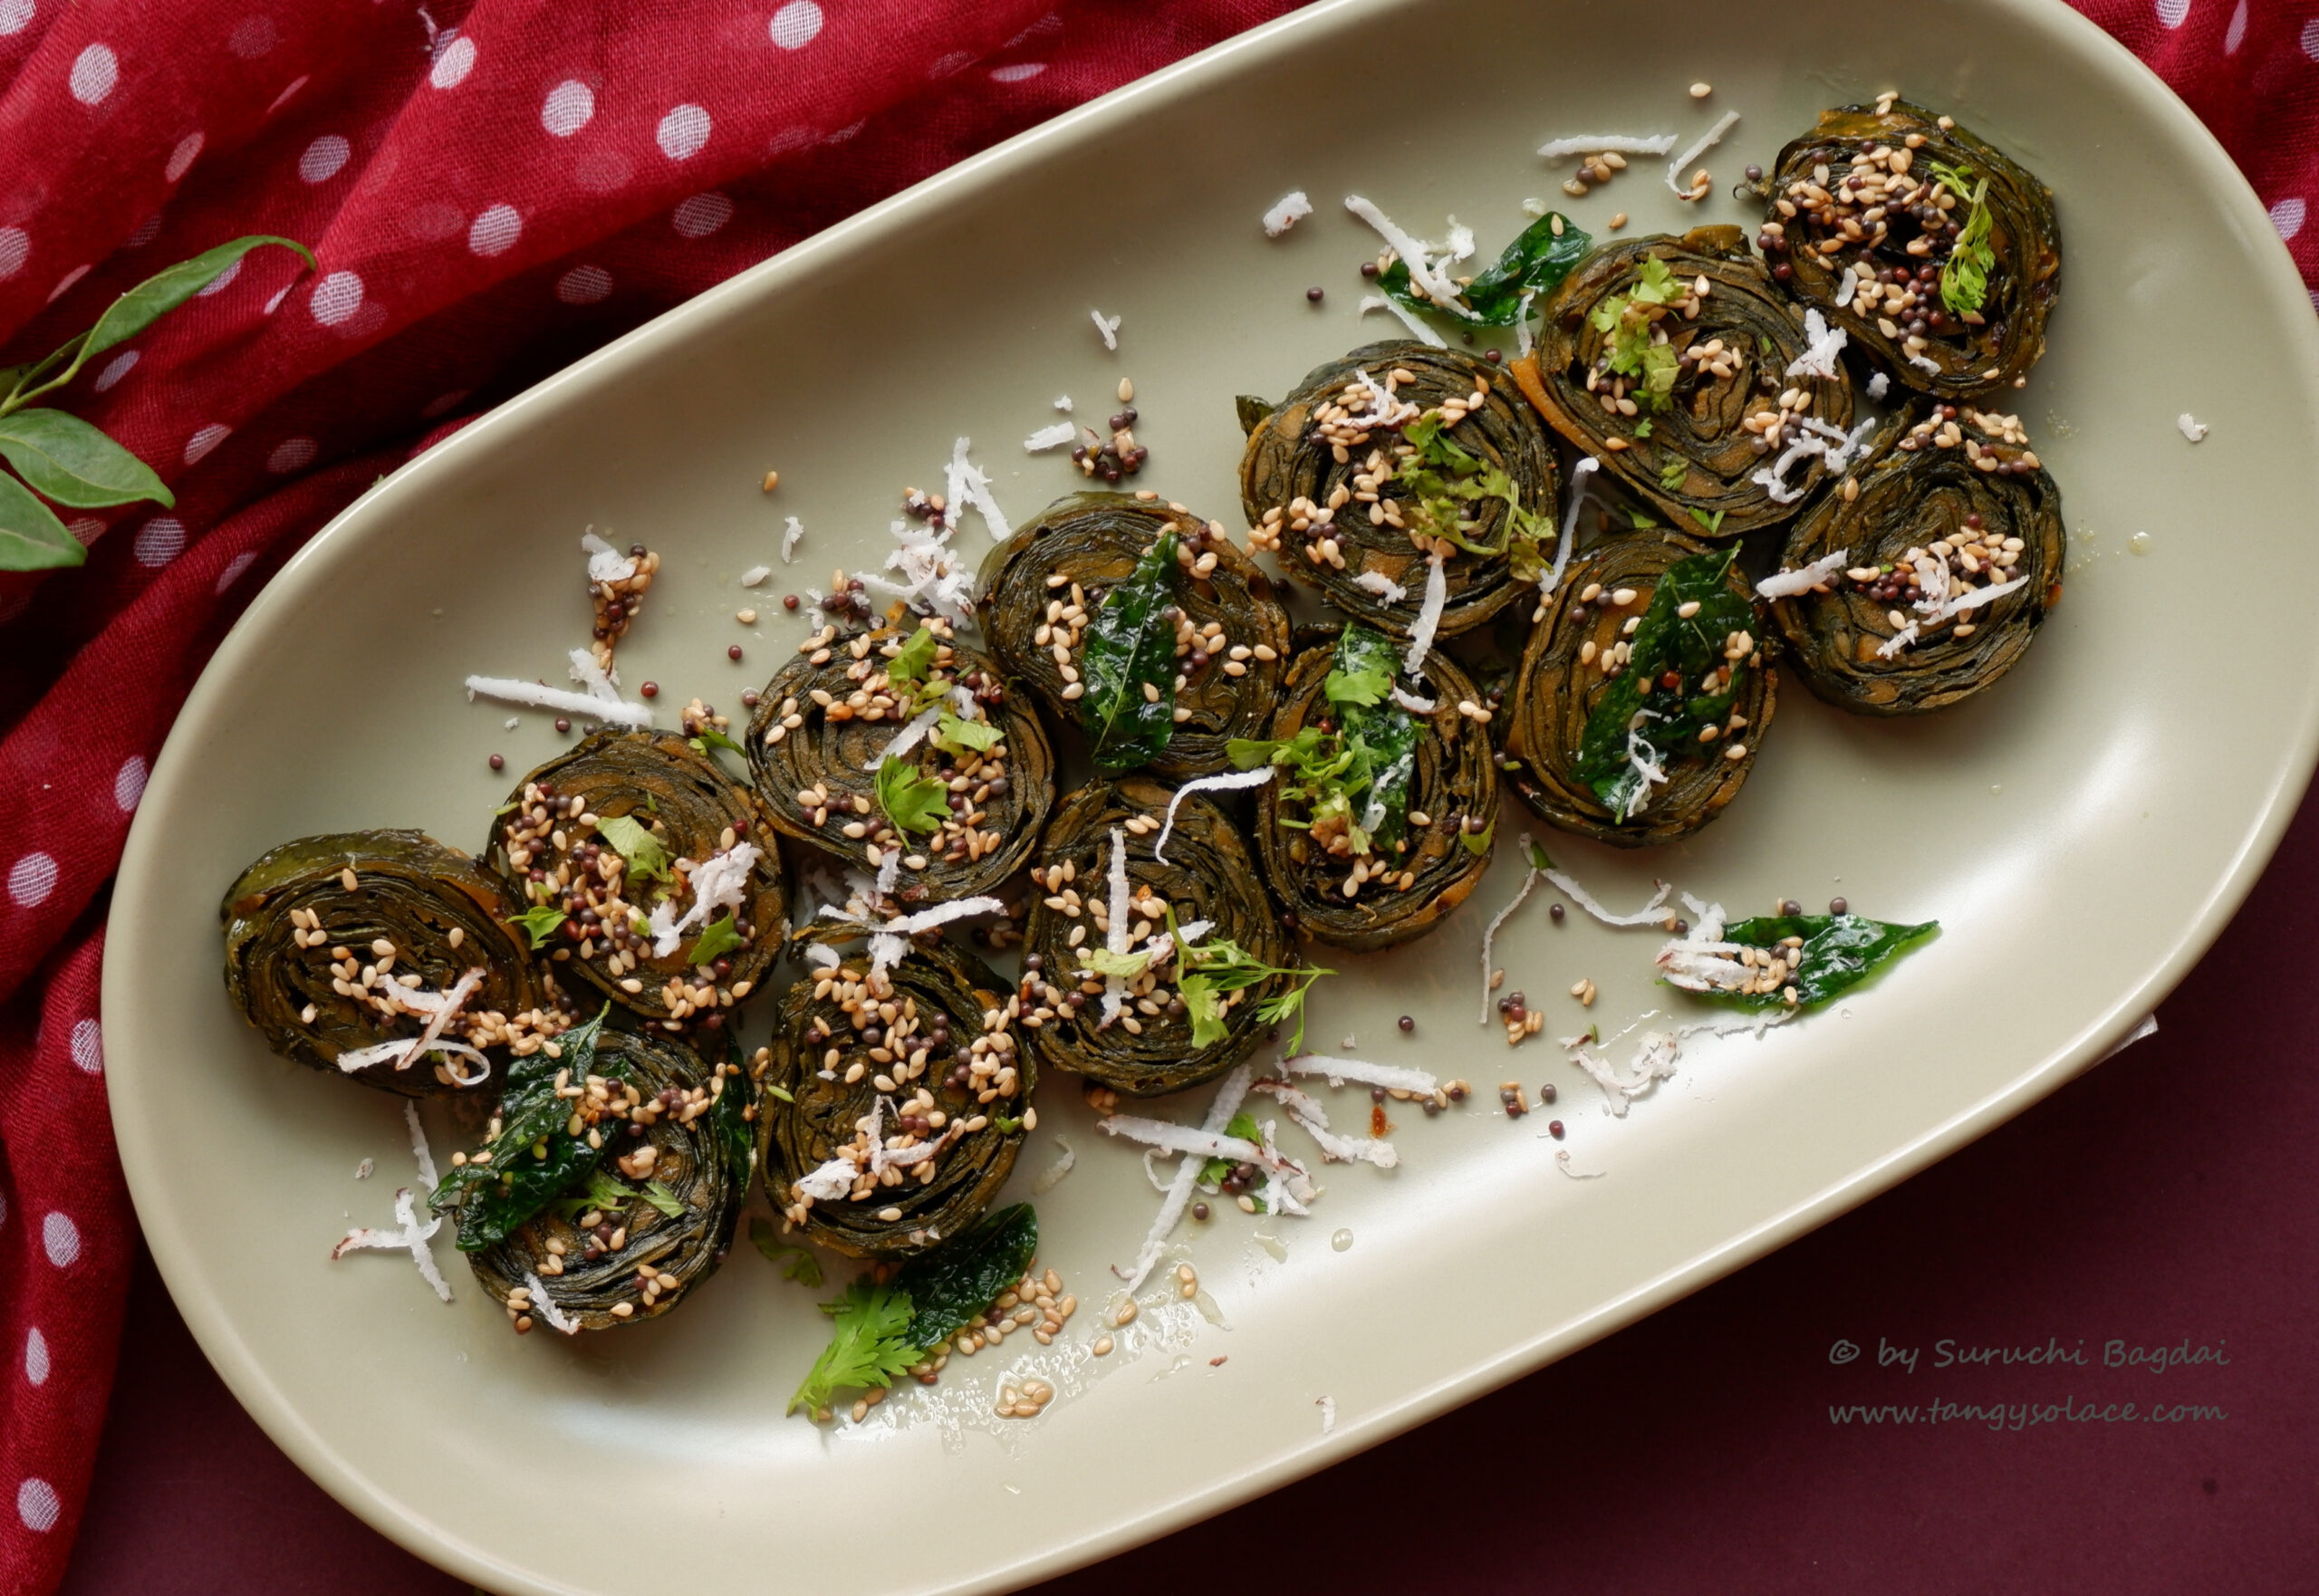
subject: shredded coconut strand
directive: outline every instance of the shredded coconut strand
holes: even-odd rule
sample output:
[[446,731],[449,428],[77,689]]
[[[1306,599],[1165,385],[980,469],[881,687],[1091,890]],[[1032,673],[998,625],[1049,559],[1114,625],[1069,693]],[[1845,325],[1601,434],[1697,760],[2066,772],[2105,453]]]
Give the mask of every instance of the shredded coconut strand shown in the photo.
[[1687,149],[1669,162],[1667,179],[1669,187],[1679,197],[1689,198],[1692,190],[1681,180],[1683,169],[1720,141],[1726,132],[1740,120],[1737,111],[1727,111],[1712,128]]
[[599,703],[616,704],[621,703],[615,678],[599,666],[588,649],[576,649],[567,651],[568,671],[571,679],[583,687]]
[[399,1228],[392,1230],[365,1227],[351,1230],[331,1253],[333,1262],[356,1250],[408,1251],[422,1277],[443,1303],[453,1301],[453,1292],[437,1264],[428,1244],[442,1224],[440,1216],[431,1216],[423,1226],[418,1221],[412,1191],[407,1187],[398,1190],[393,1209]]
[[1574,1169],[1571,1163],[1571,1152],[1566,1149],[1556,1150],[1555,1159],[1557,1168],[1566,1176],[1574,1179],[1585,1180],[1602,1178],[1603,1172],[1600,1171],[1582,1173]]
[[[1162,827],[1153,849],[1154,862],[1166,865],[1165,851],[1179,805],[1187,796],[1196,792],[1244,790],[1262,785],[1271,780],[1274,767],[1268,764],[1253,770],[1197,778],[1185,784],[1173,793],[1167,808]],[[1116,919],[1123,914],[1123,909],[1114,908],[1111,912]]]
[[1843,327],[1830,328],[1817,307],[1807,307],[1805,313],[1805,333],[1808,346],[1786,367],[1785,375],[1792,379],[1801,375],[1832,379],[1837,375],[1837,358],[1848,341],[1848,335]]
[[1940,375],[1940,369],[1937,362],[1922,355],[1912,352],[1908,354],[1907,359],[1911,365],[1929,375],[1937,377]]
[[1889,391],[1890,379],[1885,372],[1879,370],[1871,375],[1866,390],[1870,399],[1881,400]]
[[1668,155],[1676,146],[1678,135],[1669,133],[1655,136],[1593,135],[1562,138],[1548,141],[1538,149],[1537,155],[1549,159],[1610,152],[1659,156]]
[[1612,927],[1626,928],[1663,924],[1669,916],[1664,907],[1672,889],[1669,883],[1660,881],[1654,895],[1640,910],[1623,916],[1612,912],[1573,879],[1557,869],[1549,869],[1540,873],[1574,903],[1602,923]]
[[1412,714],[1430,714],[1439,707],[1439,700],[1419,697],[1395,685],[1391,689],[1390,696],[1396,706]]
[[875,756],[864,762],[860,768],[866,772],[873,772],[879,769],[888,756],[899,757],[912,751],[937,725],[948,706],[938,704],[921,711],[900,729]]
[[1838,550],[1804,567],[1781,571],[1757,583],[1756,591],[1759,597],[1768,601],[1815,591],[1824,591],[1830,580],[1846,570],[1849,560],[1849,548]]
[[1313,207],[1304,190],[1295,190],[1286,195],[1263,215],[1262,222],[1266,236],[1277,239],[1286,233],[1300,220],[1313,213]]
[[1091,310],[1091,317],[1100,334],[1107,350],[1115,351],[1118,348],[1117,332],[1123,317],[1116,316],[1106,319],[1100,310]]
[[1251,1090],[1272,1096],[1281,1102],[1292,1120],[1309,1134],[1326,1159],[1342,1162],[1364,1161],[1381,1168],[1396,1168],[1399,1161],[1396,1149],[1382,1139],[1349,1137],[1333,1131],[1320,1103],[1286,1082],[1268,1079],[1255,1082]]
[[[430,1193],[439,1183],[439,1175],[431,1155],[431,1151],[413,1101],[406,1098],[403,1106],[410,1143],[421,1185]],[[370,1160],[365,1159],[363,1174],[366,1178],[370,1168]]]
[[590,529],[581,540],[582,548],[589,554],[588,574],[592,584],[624,582],[636,575],[636,562],[597,535]]
[[654,724],[652,709],[643,705],[605,700],[592,695],[550,687],[530,680],[469,675],[464,684],[471,702],[477,695],[524,707],[555,710],[607,723],[636,727],[650,727]]
[[772,569],[769,565],[758,564],[748,569],[738,579],[739,585],[745,588],[754,588],[759,585],[772,574]]
[[[1140,1286],[1158,1260],[1165,1243],[1188,1206],[1198,1178],[1201,1164],[1187,1159],[1179,1166],[1131,1271],[1112,1270],[1125,1282],[1125,1290],[1131,1293]],[[1253,1073],[1252,1066],[1245,1061],[1223,1079],[1205,1117],[1203,1129],[1219,1133],[1237,1112],[1248,1091]]]
[[576,1334],[581,1329],[579,1322],[565,1314],[551,1297],[544,1284],[535,1272],[526,1270],[525,1276],[533,1312],[551,1328],[567,1335]]
[[961,501],[973,506],[983,518],[994,542],[1003,542],[1012,535],[1013,527],[990,492],[990,478],[972,464],[967,456],[971,440],[961,436],[955,441],[953,457],[946,471],[953,514]]
[[2183,436],[2191,443],[2195,444],[2203,440],[2209,431],[2208,425],[2197,421],[2189,412],[2184,412],[2178,417],[2177,425]]
[[670,900],[665,899],[650,912],[650,926],[655,935],[654,957],[664,958],[676,951],[686,931],[696,926],[705,927],[717,909],[729,909],[737,916],[747,889],[748,877],[762,855],[754,843],[741,842],[695,865],[688,879],[694,901],[680,918],[676,915]]
[[1439,1089],[1436,1077],[1425,1071],[1376,1063],[1356,1059],[1307,1053],[1283,1060],[1280,1067],[1291,1073],[1325,1077],[1333,1087],[1350,1080],[1363,1084],[1429,1095]]
[[1406,596],[1407,589],[1378,571],[1365,569],[1354,577],[1355,585],[1378,596],[1387,605],[1398,605]]
[[1488,923],[1482,940],[1481,956],[1482,998],[1479,1023],[1488,1024],[1491,1010],[1490,995],[1493,971],[1492,952],[1495,934],[1526,899],[1540,876],[1535,866],[1525,870],[1521,885],[1516,895]]
[[1429,568],[1424,596],[1418,614],[1411,626],[1410,645],[1404,659],[1404,673],[1422,681],[1426,659],[1446,608],[1448,594],[1444,556],[1438,551],[1428,557]]
[[1041,428],[1025,437],[1023,446],[1026,453],[1035,454],[1047,451],[1070,444],[1077,435],[1075,427],[1071,422],[1059,422],[1051,426]]
[[1378,310],[1386,310],[1401,322],[1413,337],[1432,347],[1447,349],[1446,341],[1429,325],[1419,320],[1397,302],[1381,295],[1363,296],[1358,306],[1360,314],[1365,315]]
[[1346,209],[1372,227],[1400,256],[1409,271],[1411,283],[1427,299],[1444,306],[1455,307],[1458,298],[1458,287],[1439,273],[1423,244],[1397,225],[1371,202],[1361,196],[1348,195],[1344,201]]
[[1032,1184],[1033,1196],[1044,1197],[1072,1172],[1076,1161],[1075,1150],[1059,1135],[1054,1139],[1060,1152],[1055,1161],[1035,1178]]
[[1574,549],[1577,523],[1585,501],[1584,485],[1588,477],[1600,469],[1601,462],[1595,457],[1584,456],[1573,466],[1569,481],[1572,497],[1562,525],[1554,559],[1540,587],[1541,600],[1549,597],[1558,587]]
[[801,521],[797,516],[786,517],[786,524],[780,549],[781,556],[784,563],[794,563],[794,551],[805,533]]

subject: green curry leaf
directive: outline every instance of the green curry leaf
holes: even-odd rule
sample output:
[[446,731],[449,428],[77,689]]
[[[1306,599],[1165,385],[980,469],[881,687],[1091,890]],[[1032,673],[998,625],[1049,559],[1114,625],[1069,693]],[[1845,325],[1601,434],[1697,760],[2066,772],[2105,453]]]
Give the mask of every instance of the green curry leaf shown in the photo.
[[1085,692],[1079,701],[1080,719],[1094,764],[1106,770],[1121,770],[1146,764],[1164,749],[1174,729],[1175,624],[1168,613],[1178,568],[1176,534],[1171,527],[1162,533],[1125,579],[1106,594],[1084,631],[1081,666]]
[[[1884,966],[1939,933],[1937,920],[1910,925],[1881,922],[1860,915],[1757,917],[1727,925],[1723,936],[1727,942],[1769,949],[1792,937],[1801,937],[1801,961],[1791,982],[1797,995],[1795,1008],[1815,1007],[1866,980]],[[1708,992],[1699,995],[1755,1010],[1789,1007],[1783,991],[1761,993]]]
[[1534,222],[1506,247],[1495,263],[1477,274],[1463,292],[1461,304],[1443,305],[1415,293],[1406,262],[1397,259],[1378,276],[1381,291],[1410,310],[1441,315],[1467,329],[1512,326],[1520,317],[1525,295],[1540,299],[1558,286],[1592,247],[1591,236],[1557,213],[1550,213]]

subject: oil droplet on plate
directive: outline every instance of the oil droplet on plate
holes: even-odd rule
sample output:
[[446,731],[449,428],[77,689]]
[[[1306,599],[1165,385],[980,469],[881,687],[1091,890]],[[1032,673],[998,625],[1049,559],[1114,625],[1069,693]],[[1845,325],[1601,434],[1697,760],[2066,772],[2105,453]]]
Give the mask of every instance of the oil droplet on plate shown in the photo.
[[1340,1228],[1332,1235],[1331,1244],[1333,1250],[1341,1253],[1349,1249],[1353,1242],[1353,1233],[1348,1228]]
[[1993,794],[2001,794],[2002,791],[2002,787],[2001,784],[1992,784],[1990,790]]
[[2145,555],[2150,553],[2153,541],[2151,534],[2144,530],[2131,535],[2128,540],[2128,546],[2131,552],[2137,555]]
[[1287,1249],[1284,1239],[1277,1235],[1260,1230],[1252,1233],[1252,1239],[1276,1262],[1285,1263],[1287,1256]]
[[1010,1494],[1018,1495],[1022,1494],[1022,1487],[1018,1485],[1011,1483],[1001,1482],[1003,1489]]

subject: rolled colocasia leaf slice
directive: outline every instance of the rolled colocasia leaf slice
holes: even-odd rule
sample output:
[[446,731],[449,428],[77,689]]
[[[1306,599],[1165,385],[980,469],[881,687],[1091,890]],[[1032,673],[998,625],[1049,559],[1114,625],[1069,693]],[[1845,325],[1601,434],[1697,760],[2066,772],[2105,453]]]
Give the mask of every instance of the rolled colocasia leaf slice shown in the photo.
[[1054,801],[1054,761],[1044,733],[1027,704],[1017,701],[991,662],[957,639],[947,620],[910,619],[844,636],[829,627],[812,636],[763,691],[746,740],[757,790],[776,829],[842,861],[892,875],[884,897],[913,908],[986,893],[1018,869],[1032,850]]
[[1537,348],[1512,363],[1515,380],[1549,424],[1686,534],[1727,539],[1786,518],[1827,474],[1823,450],[1847,448],[1853,410],[1849,385],[1832,351],[1814,349],[1801,316],[1735,227],[1709,226],[1686,234],[1625,240],[1590,255],[1546,303]]
[[2058,487],[2039,461],[2017,417],[1921,402],[1888,423],[1851,485],[1827,498],[1793,528],[1777,572],[1760,585],[1794,665],[1817,697],[1859,714],[1901,716],[1941,709],[1989,687],[2019,661],[2060,597],[2066,543]]
[[297,1062],[409,1097],[474,1089],[496,1077],[498,1051],[530,1053],[569,1024],[552,978],[523,952],[499,885],[465,855],[416,831],[377,831],[308,837],[270,850],[240,875],[221,904],[227,992],[273,1051]]
[[[1369,345],[1313,370],[1276,408],[1244,399],[1240,410],[1249,436],[1241,467],[1243,505],[1255,545],[1275,552],[1285,570],[1364,623],[1406,640],[1433,615],[1432,635],[1450,638],[1481,625],[1530,585],[1552,561],[1559,482],[1552,446],[1537,418],[1496,367],[1469,353],[1410,341]],[[1439,572],[1439,602],[1429,601]]]
[[768,1195],[787,1223],[813,1241],[856,1258],[900,1259],[929,1250],[979,1218],[1005,1184],[1036,1116],[1028,1101],[1036,1080],[1035,1063],[1020,1043],[1017,998],[978,959],[938,943],[914,950],[887,969],[861,958],[820,964],[785,993],[775,1038],[764,1056],[760,1152]]
[[784,883],[766,815],[746,787],[681,735],[610,731],[596,733],[528,774],[494,822],[485,856],[524,909],[516,918],[540,958],[588,984],[621,1008],[673,1032],[696,1027],[713,1034],[777,960],[786,932]]
[[1268,578],[1221,530],[1176,505],[1117,494],[1088,493],[1060,500],[986,557],[977,604],[984,633],[1004,669],[1062,722],[1079,726],[1099,768],[1145,768],[1169,780],[1227,769],[1224,747],[1232,737],[1259,735],[1275,706],[1289,642],[1289,622]]
[[1663,844],[1705,826],[1738,793],[1775,709],[1776,678],[1758,642],[1763,629],[1743,578],[1733,569],[1737,550],[1655,531],[1606,540],[1576,561],[1532,632],[1517,675],[1504,742],[1506,776],[1527,806],[1555,827],[1619,845]]
[[654,1033],[604,1030],[601,1015],[567,1034],[553,1058],[544,1052],[515,1062],[485,1142],[454,1166],[428,1200],[436,1211],[454,1213],[457,1241],[482,1286],[502,1303],[518,1332],[601,1330],[658,1317],[716,1270],[728,1245],[755,1167],[755,1087],[736,1057],[712,1063],[681,1042]]
[[1253,1051],[1276,1019],[1279,1000],[1302,992],[1304,980],[1289,971],[1293,952],[1235,821],[1200,791],[1181,793],[1143,777],[1083,788],[1057,813],[1033,869],[1034,896],[1025,935],[1024,1043],[1044,1067],[1072,1071],[1121,1092],[1142,1097],[1181,1090],[1220,1076]]
[[1497,774],[1477,690],[1462,670],[1439,652],[1430,655],[1422,682],[1401,678],[1400,649],[1378,631],[1358,624],[1300,638],[1280,710],[1265,742],[1235,745],[1233,757],[1245,769],[1271,764],[1274,779],[1256,789],[1256,838],[1258,863],[1275,897],[1304,933],[1332,946],[1371,951],[1422,937],[1467,898],[1487,869],[1497,816]]
[[1907,388],[1956,401],[2020,385],[2044,352],[2045,322],[2060,295],[2061,241],[2052,190],[2005,154],[1943,116],[1901,101],[1825,111],[1813,130],[1787,145],[1757,190],[1768,207],[1761,242],[1788,293],[1825,316]]

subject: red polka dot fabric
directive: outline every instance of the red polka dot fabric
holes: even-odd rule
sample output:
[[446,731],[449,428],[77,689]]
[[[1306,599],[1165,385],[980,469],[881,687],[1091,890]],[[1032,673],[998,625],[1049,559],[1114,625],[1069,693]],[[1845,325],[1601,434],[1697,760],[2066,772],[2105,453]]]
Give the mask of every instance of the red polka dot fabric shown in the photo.
[[[98,985],[106,889],[157,747],[216,641],[272,572],[367,486],[474,415],[671,305],[963,156],[1289,8],[1282,0],[247,0],[172,5],[135,0],[0,0],[0,363],[35,357],[91,322],[112,295],[163,265],[242,233],[284,234],[313,244],[320,269],[262,250],[157,327],[94,362],[60,399],[154,465],[177,505],[66,515],[91,558],[74,572],[0,577],[0,1590],[46,1593],[63,1573],[110,1390],[133,1236],[104,1101]],[[2173,82],[2238,158],[2308,275],[2319,264],[2305,228],[2319,101],[2319,0],[2083,0],[2082,6]]]

